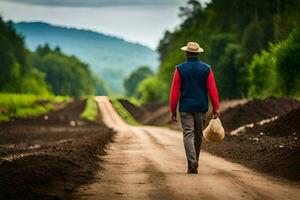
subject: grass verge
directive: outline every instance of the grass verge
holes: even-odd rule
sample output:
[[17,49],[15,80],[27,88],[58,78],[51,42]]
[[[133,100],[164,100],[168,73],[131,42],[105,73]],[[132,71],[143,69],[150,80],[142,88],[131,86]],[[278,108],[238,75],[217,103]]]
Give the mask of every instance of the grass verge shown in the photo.
[[114,107],[118,113],[128,124],[133,125],[139,125],[139,121],[138,123],[133,117],[122,105],[118,100],[117,98],[110,98],[111,101]]
[[98,121],[97,120],[98,112],[96,100],[95,102],[94,97],[91,97],[87,99],[87,102],[85,108],[80,117],[83,119],[94,122]]

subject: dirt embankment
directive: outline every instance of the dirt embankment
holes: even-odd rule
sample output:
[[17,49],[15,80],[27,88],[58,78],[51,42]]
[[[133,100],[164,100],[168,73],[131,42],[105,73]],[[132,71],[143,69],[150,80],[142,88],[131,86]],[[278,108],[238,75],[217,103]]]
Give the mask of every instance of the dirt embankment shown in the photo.
[[221,117],[220,117],[226,131],[228,132],[247,124],[256,122],[276,116],[281,116],[286,114],[292,110],[300,106],[300,102],[294,99],[288,98],[282,97],[284,98],[276,98],[273,97],[262,100],[256,99],[248,102],[244,104],[235,106],[228,109],[221,113]]
[[[276,98],[272,97],[264,100],[258,100],[246,101],[222,102],[220,106],[222,111],[221,116],[222,123],[227,133],[225,139],[221,143],[213,145],[205,142],[202,148],[209,152],[227,159],[244,165],[251,168],[271,175],[285,178],[293,181],[300,182],[300,176],[298,172],[300,171],[300,126],[300,102],[296,100],[288,98]],[[149,111],[146,118],[147,120],[152,119],[150,125],[169,125],[171,124],[172,128],[180,129],[177,123],[171,123],[169,115],[169,109],[167,105],[157,104],[143,106],[143,108]],[[258,122],[265,119],[271,118],[276,116],[280,117],[277,120],[263,125],[254,124],[254,127],[247,129],[238,135],[233,136],[228,133],[233,130],[247,124]],[[139,112],[137,107],[133,112]]]
[[21,119],[15,119],[15,121],[7,123],[0,123],[0,172],[1,176],[0,181],[0,199],[72,199],[72,194],[79,185],[87,183],[92,180],[96,169],[99,168],[98,162],[100,158],[98,156],[103,154],[105,146],[112,138],[113,132],[99,123],[94,123],[86,121],[80,119],[80,115],[85,106],[85,101],[76,101],[69,104],[64,108],[60,110],[51,112],[46,115],[35,118]]
[[253,169],[276,176],[285,178],[300,183],[300,173],[299,175],[300,167],[300,124],[300,107],[280,117],[276,120],[267,124],[261,125],[257,125],[252,128],[248,128],[245,132],[235,136],[227,135],[221,143],[213,145],[205,143],[204,145],[204,149],[211,153],[218,155],[225,158],[242,164]]

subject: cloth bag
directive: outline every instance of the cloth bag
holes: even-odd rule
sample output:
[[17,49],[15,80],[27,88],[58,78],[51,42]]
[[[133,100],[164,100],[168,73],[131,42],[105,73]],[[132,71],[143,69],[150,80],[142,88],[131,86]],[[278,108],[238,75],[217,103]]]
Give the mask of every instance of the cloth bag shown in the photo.
[[221,122],[219,118],[215,118],[217,119],[212,119],[209,123],[209,124],[206,128],[203,133],[204,138],[210,143],[215,143],[219,142],[223,140],[225,136],[225,132]]

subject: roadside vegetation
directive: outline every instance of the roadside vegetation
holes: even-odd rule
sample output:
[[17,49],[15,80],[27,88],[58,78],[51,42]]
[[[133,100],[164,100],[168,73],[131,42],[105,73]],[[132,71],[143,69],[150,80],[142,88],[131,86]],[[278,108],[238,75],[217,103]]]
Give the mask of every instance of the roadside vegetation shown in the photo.
[[94,97],[90,97],[85,101],[87,101],[85,107],[84,111],[82,112],[80,116],[81,118],[89,121],[96,122],[98,118],[98,109],[96,101],[95,102]]
[[119,101],[118,99],[114,97],[110,97],[110,99],[114,107],[118,113],[128,124],[133,125],[139,125],[139,121],[138,123],[133,117],[123,106]]
[[48,95],[44,96],[43,95],[21,94],[16,94],[0,93],[0,122],[3,121],[8,121],[13,118],[20,117],[22,118],[27,117],[31,117],[41,115],[50,111],[53,107],[53,103],[57,103],[69,100],[69,97],[61,96],[52,96]]

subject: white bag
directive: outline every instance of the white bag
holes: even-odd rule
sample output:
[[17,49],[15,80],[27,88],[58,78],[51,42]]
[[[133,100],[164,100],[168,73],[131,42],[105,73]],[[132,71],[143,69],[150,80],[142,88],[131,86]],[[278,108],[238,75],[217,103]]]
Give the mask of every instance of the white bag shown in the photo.
[[219,142],[223,140],[225,136],[225,132],[223,127],[219,118],[215,118],[217,119],[212,119],[206,129],[204,130],[203,135],[206,140],[211,143],[215,143]]

